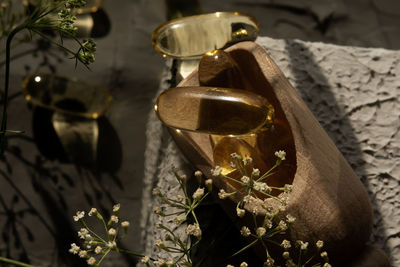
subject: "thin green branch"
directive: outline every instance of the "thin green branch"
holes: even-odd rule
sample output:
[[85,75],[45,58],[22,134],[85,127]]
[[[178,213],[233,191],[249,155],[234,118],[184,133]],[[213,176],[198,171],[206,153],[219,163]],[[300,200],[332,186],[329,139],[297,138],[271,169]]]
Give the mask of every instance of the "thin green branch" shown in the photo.
[[36,266],[28,264],[18,261],[3,257],[0,257],[0,261],[7,263],[12,264],[16,266],[27,267],[36,267]]

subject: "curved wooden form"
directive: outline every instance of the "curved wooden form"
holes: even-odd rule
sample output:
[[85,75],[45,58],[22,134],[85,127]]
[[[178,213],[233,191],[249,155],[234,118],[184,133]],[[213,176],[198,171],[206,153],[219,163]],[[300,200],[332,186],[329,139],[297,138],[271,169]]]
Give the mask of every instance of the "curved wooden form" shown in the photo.
[[[229,139],[219,138],[216,146],[215,136],[192,132],[169,129],[177,144],[188,159],[207,176],[211,178],[210,169],[215,166],[220,152],[231,153],[238,149],[246,149],[268,168],[272,164],[274,151],[282,149],[287,152],[286,166],[280,167],[284,171],[274,178],[275,182],[282,184],[288,183],[294,185],[286,212],[298,218],[284,238],[313,242],[324,240],[326,249],[334,266],[359,266],[363,262],[368,262],[377,267],[389,266],[386,256],[365,245],[370,236],[372,228],[372,212],[370,202],[365,188],[327,134],[280,70],[263,48],[252,42],[244,42],[235,45],[226,50],[234,61],[241,77],[246,77],[233,85],[241,89],[249,90],[266,97],[275,109],[275,123],[278,131],[257,135],[256,146],[249,146],[247,141],[233,136]],[[196,70],[178,85],[181,86],[198,86],[200,81]],[[233,186],[218,178],[213,178],[215,186],[229,191]],[[229,212],[235,212],[229,207],[235,207],[237,199],[223,200]],[[249,205],[244,207],[250,211],[256,207]]]

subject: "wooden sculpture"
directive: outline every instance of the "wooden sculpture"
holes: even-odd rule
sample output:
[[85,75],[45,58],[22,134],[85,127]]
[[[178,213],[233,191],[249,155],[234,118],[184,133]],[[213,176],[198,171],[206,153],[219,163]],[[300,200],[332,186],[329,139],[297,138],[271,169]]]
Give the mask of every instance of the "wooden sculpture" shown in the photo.
[[[211,129],[208,134],[170,128],[170,133],[187,158],[208,177],[212,178],[216,187],[229,191],[236,185],[212,176],[210,170],[217,165],[227,166],[225,158],[234,152],[250,155],[261,169],[266,170],[275,163],[274,151],[285,150],[287,154],[285,162],[269,181],[278,186],[291,183],[293,189],[286,212],[297,218],[284,238],[291,240],[302,240],[314,242],[323,239],[333,266],[373,266],[378,267],[389,266],[387,258],[383,252],[367,245],[372,229],[372,211],[367,193],[359,179],[314,116],[264,49],[253,42],[242,42],[231,47],[224,52],[216,51],[205,56],[200,64],[199,69],[195,71],[179,84],[179,87],[189,87],[200,86],[233,88],[245,90],[263,97],[272,105],[274,112],[273,129],[259,130],[249,135],[227,136],[215,135]],[[234,213],[234,208],[240,197],[236,195],[230,199],[222,202],[228,213]],[[254,210],[256,204],[250,203],[244,207],[249,211]],[[202,107],[209,109],[211,105]]]

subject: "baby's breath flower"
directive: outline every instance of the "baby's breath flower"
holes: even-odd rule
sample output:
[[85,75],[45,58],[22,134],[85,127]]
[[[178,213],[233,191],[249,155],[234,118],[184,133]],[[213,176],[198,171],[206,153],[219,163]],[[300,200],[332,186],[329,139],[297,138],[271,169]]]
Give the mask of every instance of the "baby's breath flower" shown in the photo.
[[307,249],[309,244],[308,242],[304,242],[300,240],[297,241],[297,242],[300,247],[301,250],[305,250]]
[[247,204],[248,203],[252,200],[252,196],[248,195],[246,195],[245,197],[244,195],[243,202]]
[[318,240],[316,243],[316,247],[319,249],[320,249],[324,246],[324,242],[322,240]]
[[321,258],[323,258],[325,260],[329,259],[328,258],[328,253],[325,251],[324,251],[320,254]]
[[207,187],[208,191],[212,191],[212,183],[213,183],[212,179],[207,179],[206,181],[205,179],[205,184]]
[[288,184],[285,184],[284,187],[284,191],[289,193],[290,192],[292,191],[292,185]]
[[325,267],[330,267],[332,266],[328,263],[326,263],[322,266]]
[[264,221],[264,227],[268,228],[266,229],[271,229],[273,225],[271,220],[266,218]]
[[279,228],[284,231],[288,229],[288,227],[286,223],[282,220],[281,220],[278,225]]
[[98,254],[102,253],[102,247],[98,246],[97,246],[94,251],[97,255]]
[[250,229],[248,227],[244,226],[243,225],[240,231],[241,235],[245,237],[249,236],[251,233]]
[[120,204],[115,204],[113,207],[113,212],[118,212],[120,209]]
[[177,201],[181,202],[186,199],[185,198],[185,197],[181,195],[177,195]]
[[141,258],[141,262],[144,263],[149,263],[150,258],[148,257],[150,256],[145,256]]
[[235,267],[233,265],[229,264],[227,265],[225,266],[227,267]]
[[253,161],[253,159],[249,156],[246,155],[244,158],[244,164],[246,165],[250,165]]
[[203,174],[202,173],[200,170],[196,170],[198,171],[195,171],[194,175],[197,177],[202,177]]
[[226,193],[224,189],[220,189],[219,194],[218,192],[218,196],[220,199],[224,199],[228,197],[229,196],[228,193]]
[[254,177],[258,177],[260,174],[260,170],[256,168],[254,168],[253,167],[252,174]]
[[246,262],[242,262],[240,265],[240,267],[248,267],[248,264]]
[[222,168],[220,166],[216,166],[215,168],[211,170],[213,176],[219,176],[222,172]]
[[180,180],[185,181],[187,180],[187,175],[183,174],[184,175],[180,175],[179,178]]
[[192,235],[198,238],[200,238],[202,234],[202,232],[198,224],[189,224],[186,229],[186,233],[189,235]]
[[245,215],[245,210],[238,207],[236,208],[237,216],[241,218]]
[[250,182],[250,178],[247,176],[243,176],[242,175],[241,180],[244,184],[248,184]]
[[117,232],[114,228],[110,228],[108,231],[108,235],[114,237],[112,236],[116,236]]
[[78,230],[78,236],[82,239],[86,239],[86,235],[90,234],[89,233],[87,229],[85,228],[81,228],[79,232]]
[[285,250],[291,248],[291,244],[290,241],[289,241],[285,239],[285,240],[282,241],[281,245]]
[[80,250],[80,247],[78,246],[74,243],[71,244],[71,249],[70,247],[69,252],[73,254],[77,254]]
[[110,241],[107,243],[107,247],[111,249],[115,249],[117,246],[115,241]]
[[91,208],[91,209],[88,214],[90,216],[96,215],[97,213],[97,209],[95,208]]
[[121,226],[124,228],[128,228],[130,226],[130,222],[128,221],[123,221],[122,223],[121,221]]
[[282,257],[285,259],[289,259],[290,257],[290,255],[288,251],[284,251],[282,254]]
[[272,259],[274,258],[268,257],[267,261],[264,263],[264,266],[267,267],[273,267],[274,266],[274,262],[276,262]]
[[110,221],[114,223],[118,223],[119,220],[117,216],[113,215],[112,215],[110,219]]
[[292,223],[294,223],[296,219],[295,217],[289,214],[285,217],[287,218],[287,222],[291,224]]
[[84,217],[85,212],[83,211],[77,211],[76,216],[73,216],[74,221],[78,221]]
[[270,191],[272,190],[268,187],[266,183],[262,182],[255,182],[254,185],[254,189],[258,191],[264,192],[269,191]]
[[285,158],[286,156],[286,152],[282,150],[277,151],[275,152],[275,156],[279,158],[279,159],[283,161],[283,160],[287,159]]
[[193,199],[198,200],[202,199],[201,198],[204,194],[204,188],[198,188],[193,194]]
[[266,234],[266,229],[263,227],[259,227],[256,229],[256,233],[258,237],[260,237],[264,236],[265,232]]
[[239,159],[240,161],[241,157],[242,156],[238,155],[235,151],[234,153],[231,153],[230,155],[232,159]]
[[96,261],[97,260],[93,257],[91,257],[87,260],[87,264],[91,266],[94,265],[95,265]]
[[85,258],[88,254],[89,253],[85,250],[80,250],[79,253],[79,257],[81,258]]

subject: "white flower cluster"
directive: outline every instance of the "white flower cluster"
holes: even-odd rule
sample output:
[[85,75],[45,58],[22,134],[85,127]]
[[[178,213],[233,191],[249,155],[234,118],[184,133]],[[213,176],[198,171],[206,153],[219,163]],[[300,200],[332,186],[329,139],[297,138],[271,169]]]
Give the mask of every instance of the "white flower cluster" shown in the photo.
[[[83,240],[83,246],[81,247],[74,243],[72,243],[69,252],[73,254],[76,254],[80,257],[86,259],[87,264],[93,266],[93,265],[97,266],[101,263],[101,259],[111,251],[117,249],[117,239],[120,226],[126,234],[130,225],[128,221],[120,221],[120,204],[115,204],[113,207],[113,215],[111,215],[109,221],[106,222],[96,208],[91,208],[87,215],[94,216],[101,221],[104,226],[107,226],[107,239],[102,238],[88,227],[84,220],[85,212],[83,211],[78,211],[75,216],[73,216],[74,221],[81,222],[83,227],[78,231],[78,237]],[[96,260],[96,256],[101,256],[100,261]]]

